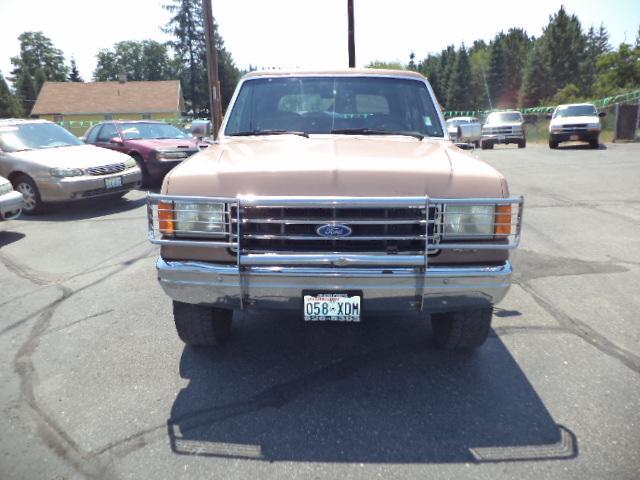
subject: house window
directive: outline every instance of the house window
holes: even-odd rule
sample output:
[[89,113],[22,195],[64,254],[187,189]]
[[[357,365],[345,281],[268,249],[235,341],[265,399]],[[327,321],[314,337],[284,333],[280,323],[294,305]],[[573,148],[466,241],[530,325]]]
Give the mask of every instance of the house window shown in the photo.
[[105,121],[109,121],[113,120],[113,115],[104,115],[104,119]]

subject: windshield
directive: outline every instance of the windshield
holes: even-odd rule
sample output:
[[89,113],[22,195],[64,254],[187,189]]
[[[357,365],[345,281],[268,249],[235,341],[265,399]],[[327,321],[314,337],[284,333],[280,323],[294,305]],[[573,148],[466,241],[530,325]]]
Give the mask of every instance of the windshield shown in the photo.
[[26,123],[16,125],[4,126],[0,127],[0,149],[6,152],[13,152],[80,145],[84,144],[79,139],[61,126],[51,123]]
[[522,120],[522,115],[518,112],[497,112],[489,114],[486,121],[487,124],[494,123],[521,122]]
[[422,81],[380,77],[285,77],[252,79],[244,82],[229,117],[224,135],[241,135],[292,131],[307,134],[405,134],[417,136],[444,137],[443,130],[438,115],[426,86]]
[[126,140],[137,139],[175,139],[190,138],[187,134],[177,128],[167,124],[161,123],[121,123],[120,128],[123,135]]
[[595,107],[592,105],[574,105],[572,106],[562,106],[557,108],[552,118],[562,117],[581,116],[596,116],[597,114]]

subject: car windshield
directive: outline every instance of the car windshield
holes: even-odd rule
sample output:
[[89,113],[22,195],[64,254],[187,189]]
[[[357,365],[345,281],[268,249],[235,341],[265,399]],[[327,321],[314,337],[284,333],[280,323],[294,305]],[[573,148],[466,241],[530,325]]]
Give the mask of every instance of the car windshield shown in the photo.
[[554,118],[561,117],[584,116],[596,116],[597,114],[595,107],[592,105],[571,105],[569,106],[563,106],[557,108],[554,114]]
[[83,143],[75,136],[61,126],[51,123],[25,123],[5,126],[0,126],[0,149],[6,152],[12,152],[71,146],[82,145]]
[[521,122],[522,120],[521,114],[518,112],[495,112],[497,113],[492,113],[487,117],[486,124],[496,123],[517,122]]
[[299,134],[383,134],[398,134],[419,137],[444,137],[443,131],[438,114],[425,83],[419,80],[381,77],[308,77],[259,78],[245,81],[233,106],[225,131],[225,135],[253,135],[295,132]]
[[119,125],[125,139],[129,140],[134,139],[177,139],[190,138],[187,134],[177,128],[167,124],[161,123],[123,123]]

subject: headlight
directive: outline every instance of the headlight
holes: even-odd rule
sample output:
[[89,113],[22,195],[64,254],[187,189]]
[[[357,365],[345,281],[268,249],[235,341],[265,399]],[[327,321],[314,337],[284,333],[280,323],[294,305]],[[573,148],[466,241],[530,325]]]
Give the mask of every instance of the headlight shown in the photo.
[[180,235],[199,234],[225,234],[225,205],[222,203],[204,204],[175,202],[174,206],[176,234]]
[[491,205],[446,205],[444,213],[444,238],[490,237],[494,235],[495,206]]
[[13,189],[12,185],[10,182],[6,182],[8,183],[0,184],[0,195],[5,195],[3,194],[9,193],[14,190]]
[[156,151],[156,158],[160,160],[164,159],[171,160],[178,160],[183,159],[188,157],[188,153],[184,151]]
[[51,168],[50,171],[50,175],[57,177],[65,177],[82,176],[83,174],[83,170],[76,168]]
[[137,163],[134,158],[129,157],[124,163],[125,163],[125,168],[127,169],[135,167],[137,164]]

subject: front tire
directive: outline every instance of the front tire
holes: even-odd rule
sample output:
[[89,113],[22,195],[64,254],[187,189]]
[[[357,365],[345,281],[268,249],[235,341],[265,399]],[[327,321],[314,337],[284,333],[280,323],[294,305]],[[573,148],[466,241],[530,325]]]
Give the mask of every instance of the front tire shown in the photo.
[[525,148],[526,146],[526,140],[524,139],[518,142],[518,148]]
[[558,143],[557,141],[549,140],[548,144],[550,149],[557,149],[558,147]]
[[489,149],[493,149],[493,145],[494,146],[492,142],[486,141],[488,142],[482,142],[481,144],[481,148],[484,150]]
[[442,348],[452,350],[470,350],[481,346],[486,340],[490,332],[493,310],[493,306],[471,310],[433,314],[431,316],[431,320],[435,343]]
[[140,187],[151,187],[153,182],[151,175],[149,173],[144,161],[140,155],[136,154],[132,154],[131,156],[136,162],[141,171],[141,182]]
[[23,213],[30,215],[46,212],[46,206],[41,199],[39,190],[35,182],[31,178],[26,175],[20,175],[12,182],[14,189],[22,194],[24,198],[24,202]]
[[173,301],[173,311],[175,324],[178,335],[183,342],[189,345],[193,345],[216,346],[224,344],[229,339],[231,332],[233,310],[202,306],[175,301]]
[[599,139],[595,138],[597,139],[591,140],[590,140],[589,144],[592,149],[598,149],[599,147]]

